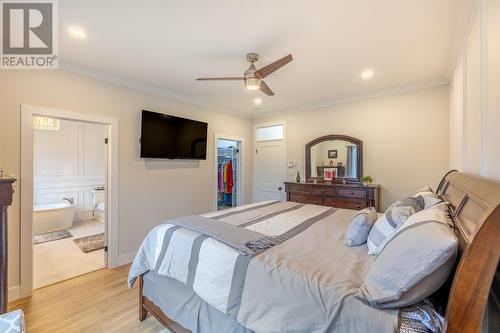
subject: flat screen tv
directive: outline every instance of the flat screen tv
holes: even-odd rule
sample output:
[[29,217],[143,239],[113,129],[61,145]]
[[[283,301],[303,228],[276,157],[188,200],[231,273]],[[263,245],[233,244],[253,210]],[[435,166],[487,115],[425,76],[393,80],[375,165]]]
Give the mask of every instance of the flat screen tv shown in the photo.
[[141,150],[140,154],[141,158],[189,159],[194,160],[206,160],[207,136],[207,123],[159,113],[143,110],[142,115],[141,142]]

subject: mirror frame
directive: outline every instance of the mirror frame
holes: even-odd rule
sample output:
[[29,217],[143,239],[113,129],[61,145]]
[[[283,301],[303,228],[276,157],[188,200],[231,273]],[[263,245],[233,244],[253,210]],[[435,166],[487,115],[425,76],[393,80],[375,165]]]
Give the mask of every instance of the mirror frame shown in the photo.
[[[344,135],[340,135],[332,134],[333,135],[328,135],[317,138],[311,141],[305,145],[306,181],[312,180],[311,173],[311,148],[315,145],[327,141],[338,140],[347,141],[351,143],[356,145],[358,150],[357,161],[358,178],[345,178],[350,183],[360,183],[360,178],[363,177],[363,145],[362,141],[356,138]],[[341,178],[336,178],[333,182],[341,182]],[[321,177],[313,177],[316,179],[321,179]]]

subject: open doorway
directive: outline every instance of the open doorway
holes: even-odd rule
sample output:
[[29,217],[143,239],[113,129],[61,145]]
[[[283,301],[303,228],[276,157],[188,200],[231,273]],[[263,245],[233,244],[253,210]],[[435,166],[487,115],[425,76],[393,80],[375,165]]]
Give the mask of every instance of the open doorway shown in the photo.
[[33,156],[34,160],[34,198],[32,232],[33,236],[33,288],[36,289],[105,267],[106,263],[105,247],[106,241],[106,163],[107,153],[106,142],[108,125],[68,119],[36,115],[33,122],[34,136]]
[[222,210],[240,205],[241,201],[241,188],[240,184],[241,168],[241,153],[242,141],[232,139],[216,138],[217,156],[217,180],[216,184],[217,188],[217,194],[216,198],[217,204],[217,210]]
[[[117,267],[120,261],[118,248],[118,120],[113,118],[28,105],[21,105],[21,232],[21,275],[19,297],[27,297],[33,293],[33,289],[81,274],[99,267]],[[74,267],[85,268],[78,271],[69,269],[68,265],[59,265],[66,259],[52,258],[35,253],[34,234],[49,233],[56,229],[69,231],[73,237],[62,238],[73,246],[72,253],[91,253],[98,258],[92,268],[86,267],[76,260]],[[53,217],[49,217],[48,222],[40,224],[36,219],[36,206],[51,205],[63,208],[57,213],[66,214],[66,226],[58,226],[51,230],[45,229],[40,232],[39,225],[51,226],[55,222]],[[52,275],[51,279],[42,280],[36,277],[38,263],[33,260],[43,258],[47,261],[45,265]],[[57,131],[67,132],[68,137],[52,140],[41,149],[40,143],[41,137]],[[79,191],[76,182],[83,173],[84,177],[83,190]],[[84,238],[84,242],[78,245],[73,241],[77,238]],[[61,157],[56,151],[65,151],[68,156]],[[85,237],[99,235],[96,239],[85,239]],[[81,228],[71,229],[83,224],[85,231]],[[81,221],[91,221],[92,223],[78,223]],[[69,155],[71,163],[65,161]],[[73,144],[65,147],[64,142]],[[98,246],[98,250],[88,252]],[[59,256],[65,251],[57,251]],[[63,174],[56,174],[57,169]]]

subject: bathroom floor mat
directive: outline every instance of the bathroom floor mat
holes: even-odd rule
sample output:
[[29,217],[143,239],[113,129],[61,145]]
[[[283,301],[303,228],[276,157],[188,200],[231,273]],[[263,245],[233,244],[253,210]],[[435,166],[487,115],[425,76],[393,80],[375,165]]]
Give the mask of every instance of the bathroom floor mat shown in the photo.
[[73,236],[69,231],[65,230],[58,230],[60,231],[56,231],[48,233],[36,235],[33,236],[33,244],[35,245],[53,241],[63,239],[74,237]]
[[101,249],[105,247],[104,242],[104,233],[93,235],[92,235],[80,238],[78,238],[73,240],[78,247],[84,252],[86,253],[94,251]]

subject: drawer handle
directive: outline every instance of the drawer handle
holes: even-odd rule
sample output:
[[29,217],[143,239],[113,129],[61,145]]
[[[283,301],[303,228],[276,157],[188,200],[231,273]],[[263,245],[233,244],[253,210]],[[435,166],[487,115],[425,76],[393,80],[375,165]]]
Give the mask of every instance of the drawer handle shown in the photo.
[[360,205],[357,205],[356,208],[360,208]]
[[354,192],[350,192],[350,195],[354,195]]
[[335,202],[332,202],[332,206],[335,206]]
[[317,204],[318,204],[318,203],[317,199],[314,203]]
[[323,193],[325,193],[325,190],[323,189],[320,191]]

